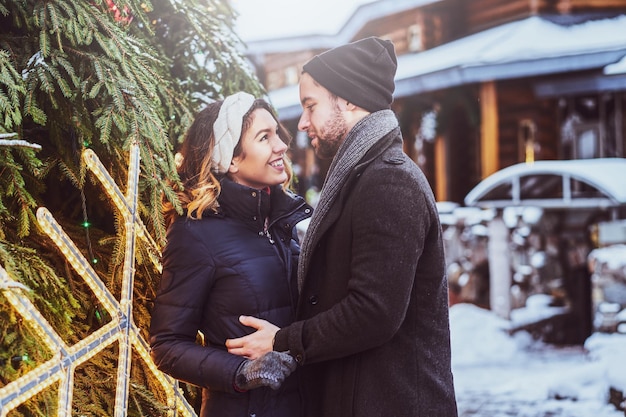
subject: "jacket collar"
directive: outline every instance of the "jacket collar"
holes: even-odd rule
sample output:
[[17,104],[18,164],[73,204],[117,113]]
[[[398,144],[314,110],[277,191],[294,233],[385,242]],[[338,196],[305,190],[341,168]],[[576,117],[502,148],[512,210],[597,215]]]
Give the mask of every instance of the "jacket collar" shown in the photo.
[[220,214],[225,216],[239,219],[247,223],[254,223],[259,230],[262,230],[265,224],[265,219],[268,218],[270,226],[276,220],[289,216],[298,209],[306,205],[302,198],[284,190],[281,185],[272,186],[269,194],[265,191],[252,188],[236,183],[227,177],[224,177],[221,181],[221,190],[218,200],[220,207]]
[[236,183],[225,176],[220,182],[221,186],[221,191],[218,200],[220,207],[220,213],[228,217],[237,218],[246,222],[260,222],[261,225],[270,214],[270,195],[265,191],[255,189]]

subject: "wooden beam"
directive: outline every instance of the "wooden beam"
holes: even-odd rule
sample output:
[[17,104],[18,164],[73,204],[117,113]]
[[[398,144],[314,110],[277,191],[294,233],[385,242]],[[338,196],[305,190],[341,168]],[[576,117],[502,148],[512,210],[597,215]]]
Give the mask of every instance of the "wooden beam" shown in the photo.
[[499,123],[498,116],[497,89],[494,80],[481,84],[480,91],[481,121],[481,175],[483,179],[495,172],[499,169],[499,140],[498,127]]
[[507,20],[514,16],[527,16],[531,14],[531,3],[527,0],[523,1],[519,0],[512,1],[508,0],[490,0],[486,3],[484,2],[470,2],[468,21],[474,26],[480,27],[486,25],[492,24],[492,22],[498,22]]
[[577,9],[581,9],[585,8],[587,9],[594,8],[592,9],[605,8],[623,8],[626,4],[625,0],[595,0],[591,1],[587,0],[569,0],[567,2],[571,8]]

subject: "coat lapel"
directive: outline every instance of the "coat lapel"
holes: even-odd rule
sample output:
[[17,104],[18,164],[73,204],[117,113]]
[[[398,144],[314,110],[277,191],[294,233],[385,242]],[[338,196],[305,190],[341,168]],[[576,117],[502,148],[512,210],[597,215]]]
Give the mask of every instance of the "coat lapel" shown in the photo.
[[[326,214],[323,218],[314,232],[309,236],[311,252],[309,258],[312,259],[315,255],[315,248],[329,230],[339,218],[343,210],[345,204],[361,174],[371,162],[383,153],[386,149],[390,147],[395,139],[400,137],[400,129],[398,127],[379,140],[365,155],[350,173],[344,185],[338,195],[332,202]],[[308,262],[304,271],[304,281],[309,273],[310,262]]]

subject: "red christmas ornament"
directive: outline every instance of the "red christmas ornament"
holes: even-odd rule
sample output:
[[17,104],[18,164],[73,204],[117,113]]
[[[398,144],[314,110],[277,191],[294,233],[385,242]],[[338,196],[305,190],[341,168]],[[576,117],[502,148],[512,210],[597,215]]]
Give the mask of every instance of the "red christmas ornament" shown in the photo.
[[123,7],[122,10],[117,6],[113,0],[105,0],[109,11],[113,13],[115,21],[124,23],[129,24],[133,20],[133,16],[131,15],[128,7],[126,6]]

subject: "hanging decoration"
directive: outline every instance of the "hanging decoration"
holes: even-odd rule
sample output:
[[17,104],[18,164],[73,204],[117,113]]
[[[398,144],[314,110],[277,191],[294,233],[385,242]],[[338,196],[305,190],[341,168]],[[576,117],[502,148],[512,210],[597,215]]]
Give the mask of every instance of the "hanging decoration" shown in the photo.
[[105,2],[109,12],[113,14],[115,21],[127,24],[131,23],[133,19],[130,9],[126,6],[124,6],[120,9],[113,0],[105,0]]
[[45,207],[37,209],[37,220],[43,230],[53,241],[70,264],[92,290],[100,305],[111,318],[110,322],[72,346],[68,346],[25,294],[30,291],[26,286],[12,279],[4,268],[0,265],[0,290],[12,306],[35,331],[43,344],[55,354],[52,358],[16,380],[0,388],[0,417],[6,417],[9,412],[37,394],[54,384],[58,384],[58,416],[72,415],[73,379],[75,369],[112,344],[117,342],[120,346],[116,382],[114,417],[123,417],[127,415],[132,354],[133,349],[160,383],[167,397],[167,404],[170,415],[195,416],[195,412],[186,400],[176,380],[160,372],[150,358],[148,345],[141,335],[132,318],[133,286],[135,263],[136,237],[145,242],[152,262],[160,272],[160,254],[157,246],[150,236],[137,213],[137,198],[140,167],[139,147],[136,143],[131,146],[127,191],[126,196],[122,193],[101,163],[94,152],[87,148],[81,155],[87,167],[98,179],[124,219],[125,229],[125,251],[121,294],[119,302],[113,295],[99,277],[88,260],[83,255]]

